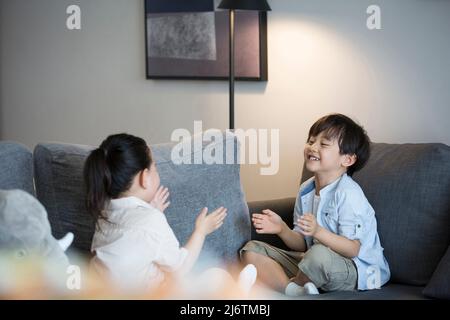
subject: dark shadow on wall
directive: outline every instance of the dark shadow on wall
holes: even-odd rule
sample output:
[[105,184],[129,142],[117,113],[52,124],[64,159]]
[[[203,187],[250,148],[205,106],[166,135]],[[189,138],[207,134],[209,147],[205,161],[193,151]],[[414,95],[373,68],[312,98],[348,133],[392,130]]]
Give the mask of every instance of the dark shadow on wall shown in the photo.
[[2,95],[3,87],[3,74],[2,72],[3,54],[2,48],[3,44],[3,20],[4,22],[3,15],[3,8],[4,0],[0,0],[0,140],[4,139],[3,138],[3,126],[4,128],[3,113],[2,107],[3,101],[3,93]]
[[0,140],[2,140],[3,132],[3,117],[2,106],[3,100],[2,96],[3,84],[2,64],[3,62],[2,39],[2,35],[3,25],[2,21],[4,21],[2,13],[3,11],[3,0],[0,0]]

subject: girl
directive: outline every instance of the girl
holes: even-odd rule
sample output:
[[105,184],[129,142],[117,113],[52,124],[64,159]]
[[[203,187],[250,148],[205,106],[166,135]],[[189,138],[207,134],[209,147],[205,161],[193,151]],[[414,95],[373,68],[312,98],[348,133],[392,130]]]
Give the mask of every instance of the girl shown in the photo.
[[[122,288],[154,289],[164,282],[167,273],[185,274],[191,269],[198,257],[206,236],[221,227],[227,214],[227,209],[222,207],[209,214],[206,207],[197,216],[194,231],[184,247],[180,247],[176,238],[163,213],[170,204],[167,200],[169,196],[168,189],[160,186],[160,179],[149,147],[143,139],[127,134],[117,134],[110,136],[96,149],[87,158],[84,169],[84,177],[86,186],[88,211],[93,214],[96,222],[96,229],[93,240],[91,250],[95,255],[91,262],[93,269],[101,275],[107,275]],[[252,285],[254,280],[246,278],[246,282]],[[256,269],[250,273],[257,273]]]

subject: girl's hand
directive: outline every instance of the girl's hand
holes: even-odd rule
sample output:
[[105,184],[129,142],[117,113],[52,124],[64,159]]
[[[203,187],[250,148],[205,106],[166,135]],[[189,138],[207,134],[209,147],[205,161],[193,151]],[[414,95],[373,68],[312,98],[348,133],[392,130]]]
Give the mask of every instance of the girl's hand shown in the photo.
[[308,213],[303,215],[297,220],[301,230],[302,235],[309,236],[315,237],[316,234],[320,227],[317,222],[316,217],[312,214]]
[[227,208],[220,207],[213,212],[207,215],[208,209],[206,208],[202,209],[196,220],[195,226],[195,230],[205,236],[211,233],[221,227],[225,218],[227,214]]
[[262,211],[263,214],[256,213],[252,214],[252,221],[257,233],[264,234],[280,234],[284,223],[280,216],[274,212],[267,209]]
[[164,213],[164,210],[170,205],[170,201],[167,201],[168,198],[170,194],[167,187],[160,186],[156,192],[150,204],[159,210]]

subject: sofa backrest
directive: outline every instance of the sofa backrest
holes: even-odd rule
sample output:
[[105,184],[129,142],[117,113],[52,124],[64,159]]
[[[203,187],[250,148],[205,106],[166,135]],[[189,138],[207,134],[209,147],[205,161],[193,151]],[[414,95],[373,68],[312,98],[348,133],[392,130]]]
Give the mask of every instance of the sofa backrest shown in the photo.
[[35,196],[33,181],[33,164],[31,151],[23,145],[15,142],[0,141],[0,189],[6,190],[17,189],[23,190]]
[[[170,191],[170,206],[165,212],[169,223],[173,229],[181,245],[185,244],[194,228],[196,218],[202,207],[208,207],[210,211],[221,206],[228,207],[228,214],[224,224],[221,228],[207,237],[201,257],[211,257],[225,261],[237,261],[238,251],[250,238],[250,224],[248,210],[240,180],[240,164],[187,164],[177,165],[171,159],[172,147],[176,144],[168,143],[151,146],[153,156],[156,161],[162,185],[167,186]],[[55,236],[59,237],[70,231],[75,234],[74,247],[83,250],[90,250],[91,242],[94,230],[94,221],[85,209],[85,194],[82,173],[84,162],[93,147],[55,143],[38,144],[34,151],[35,174],[37,195],[39,199],[47,209],[50,222]],[[231,143],[233,150],[237,150],[235,136],[223,134],[221,140],[216,140],[212,143],[201,142],[201,137],[196,137],[200,143],[200,151],[193,148],[186,156],[193,159],[195,153],[213,149],[222,150],[225,158],[225,148],[226,142]]]
[[52,143],[46,144],[38,144],[34,150],[34,165],[36,194],[39,201],[43,204],[47,211],[53,234],[55,238],[60,238],[69,232],[74,233],[75,237],[72,245],[76,248],[82,250],[89,251],[92,240],[94,229],[94,222],[90,215],[86,213],[85,204],[85,194],[82,174],[84,162],[87,156],[93,147],[89,146]]
[[[375,211],[378,224],[378,230],[382,245],[391,270],[391,282],[415,285],[425,285],[448,248],[450,241],[450,147],[443,144],[396,144],[372,143],[371,148],[372,154],[366,166],[360,171],[355,173],[353,178],[359,183]],[[304,170],[302,181],[306,180],[311,174]]]

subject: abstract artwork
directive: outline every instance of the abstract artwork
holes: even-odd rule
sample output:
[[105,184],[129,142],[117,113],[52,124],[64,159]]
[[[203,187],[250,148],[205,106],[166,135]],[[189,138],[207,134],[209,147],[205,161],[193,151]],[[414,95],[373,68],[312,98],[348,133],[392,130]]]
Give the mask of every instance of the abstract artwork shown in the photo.
[[[146,74],[148,79],[211,79],[224,80],[228,79],[229,69],[229,42],[228,11],[214,11],[214,0],[145,0],[146,42]],[[266,13],[250,11],[237,11],[235,17],[235,74],[237,80],[246,80],[267,81],[267,24]]]

